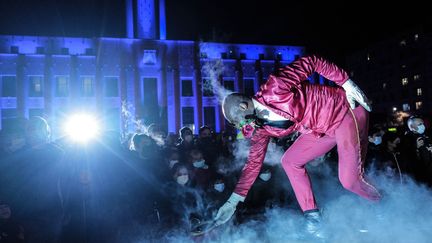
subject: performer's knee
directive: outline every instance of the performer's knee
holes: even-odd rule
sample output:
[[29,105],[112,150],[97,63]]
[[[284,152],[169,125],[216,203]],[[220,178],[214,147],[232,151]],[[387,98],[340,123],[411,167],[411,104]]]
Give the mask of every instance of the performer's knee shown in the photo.
[[339,179],[341,183],[344,188],[350,191],[352,191],[354,190],[357,183],[357,180],[352,178],[349,176],[343,176],[339,175]]
[[281,158],[281,162],[283,167],[287,174],[301,168],[301,166],[299,166],[299,163],[291,158],[289,157],[291,156],[285,156],[285,155]]

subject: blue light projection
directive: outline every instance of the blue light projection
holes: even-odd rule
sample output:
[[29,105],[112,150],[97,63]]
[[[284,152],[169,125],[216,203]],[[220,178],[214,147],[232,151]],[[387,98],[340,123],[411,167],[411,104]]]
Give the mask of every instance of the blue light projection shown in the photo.
[[159,24],[160,38],[161,40],[165,40],[166,38],[166,24],[165,7],[165,0],[159,0]]
[[[201,66],[222,58],[227,58],[222,62],[227,71],[222,74],[224,79],[234,80],[235,91],[241,91],[235,75],[237,59],[242,59],[243,79],[254,79],[255,91],[260,81],[255,71],[255,61],[265,57],[262,61],[264,75],[270,70],[276,58],[280,58],[281,64],[287,64],[299,56],[303,55],[303,48],[290,46],[274,46],[250,44],[232,44],[208,42],[197,43],[193,41],[175,40],[162,40],[165,34],[163,22],[160,26],[160,40],[147,40],[128,38],[109,38],[105,37],[96,39],[83,38],[17,36],[0,36],[0,55],[4,63],[0,66],[0,75],[16,75],[18,69],[16,65],[18,56],[10,53],[12,45],[18,47],[18,53],[37,58],[45,65],[43,60],[48,54],[52,55],[51,75],[53,83],[57,75],[70,76],[71,82],[79,80],[78,76],[83,73],[96,76],[95,69],[87,63],[98,55],[103,55],[99,76],[103,77],[108,76],[122,76],[122,82],[126,82],[124,92],[126,99],[119,102],[129,102],[135,106],[135,99],[140,99],[134,90],[137,76],[142,83],[142,77],[153,77],[157,79],[157,91],[159,105],[167,107],[167,119],[166,124],[169,132],[176,132],[183,125],[180,113],[180,120],[176,121],[175,113],[181,112],[181,107],[194,107],[194,118],[196,130],[203,121],[199,121],[198,117],[203,117],[204,107],[214,107],[216,123],[215,128],[216,132],[220,132],[223,127],[219,105],[217,97],[199,97],[195,93],[193,97],[182,97],[180,90],[175,90],[175,82],[181,82],[181,76],[193,80],[194,90],[202,80],[196,80],[195,71],[200,69],[200,66],[196,67],[194,46],[199,44],[199,53],[204,53],[199,62]],[[29,58],[24,58],[27,69],[25,73],[18,75],[26,79],[28,74],[34,74],[42,69],[32,64]],[[82,98],[74,101],[74,105],[80,105],[94,107],[96,98],[86,99]],[[24,100],[24,114],[28,114],[31,105],[27,97],[16,97]],[[53,103],[52,107],[60,107],[61,99],[56,98],[43,102],[48,104]],[[107,109],[121,106],[118,104],[104,103]],[[45,52],[35,55],[38,47],[42,47]],[[180,96],[180,104],[176,104],[175,95]],[[93,50],[93,55],[88,53],[89,48]],[[205,78],[207,74],[201,73],[201,78]],[[180,111],[176,111],[176,107],[180,108]],[[7,59],[5,55],[10,55]],[[79,58],[74,58],[75,54]],[[167,97],[165,101],[162,97]],[[198,102],[201,98],[203,102]],[[107,56],[109,60],[105,60]]]

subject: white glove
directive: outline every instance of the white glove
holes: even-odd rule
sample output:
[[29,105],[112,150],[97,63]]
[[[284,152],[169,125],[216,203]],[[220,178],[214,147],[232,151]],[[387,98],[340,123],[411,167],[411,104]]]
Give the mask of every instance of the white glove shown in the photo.
[[217,226],[225,223],[231,218],[235,211],[238,203],[241,201],[242,203],[245,199],[246,198],[235,193],[232,193],[230,197],[227,201],[223,206],[219,208],[218,212],[215,218],[214,217],[215,225]]
[[355,101],[356,101],[361,105],[368,111],[371,112],[371,108],[369,100],[367,98],[363,92],[352,80],[348,79],[342,86],[346,93],[346,96],[352,110],[353,109],[355,108]]

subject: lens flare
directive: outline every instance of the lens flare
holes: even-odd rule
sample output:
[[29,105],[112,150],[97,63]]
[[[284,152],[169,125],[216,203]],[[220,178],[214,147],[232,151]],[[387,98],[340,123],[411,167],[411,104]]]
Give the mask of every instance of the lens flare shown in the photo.
[[71,140],[81,143],[85,143],[95,137],[99,134],[99,124],[96,118],[88,114],[75,114],[69,118],[64,127],[65,133],[69,136]]

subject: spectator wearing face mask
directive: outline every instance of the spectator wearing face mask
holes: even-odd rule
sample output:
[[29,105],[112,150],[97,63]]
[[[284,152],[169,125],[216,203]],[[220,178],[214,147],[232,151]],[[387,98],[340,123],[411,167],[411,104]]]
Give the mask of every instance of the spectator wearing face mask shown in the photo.
[[180,156],[179,151],[174,147],[170,147],[172,148],[168,149],[165,151],[167,155],[165,168],[164,170],[168,173],[170,177],[174,171],[173,170],[175,166],[179,163],[180,163]]
[[188,161],[190,151],[195,148],[195,144],[192,130],[189,127],[185,126],[180,129],[179,134],[180,132],[180,141],[178,145],[176,146],[179,152],[180,156],[180,162],[185,163],[189,162]]
[[233,153],[234,147],[233,145],[235,141],[236,135],[227,131],[223,131],[221,135],[221,155],[225,158],[229,158],[233,159]]
[[254,215],[263,213],[267,208],[271,208],[277,203],[278,197],[277,198],[278,193],[275,188],[274,172],[274,168],[268,165],[264,165],[261,170],[257,179],[251,189],[250,194],[245,201],[246,211],[243,210],[246,215]]
[[404,144],[409,155],[412,160],[417,162],[413,166],[413,172],[414,176],[418,181],[426,183],[431,183],[432,171],[432,142],[430,138],[427,134],[425,123],[423,119],[419,116],[411,116],[407,121],[408,131],[405,136],[406,140]]
[[197,187],[204,190],[208,187],[209,183],[212,178],[212,174],[206,161],[204,158],[203,154],[200,150],[196,149],[195,149],[190,152],[190,166],[192,173],[192,175]]
[[207,126],[202,126],[199,130],[198,138],[196,142],[197,146],[197,147],[203,154],[203,156],[209,166],[213,168],[213,166],[221,151],[221,143],[216,142],[216,139],[213,132],[211,128]]
[[372,167],[377,165],[381,160],[383,155],[382,155],[384,147],[382,142],[382,138],[385,132],[380,128],[376,127],[370,130],[368,138],[369,143],[368,144],[368,150],[367,157],[365,161],[365,168],[369,169],[372,165]]
[[229,198],[230,194],[231,188],[227,188],[228,185],[225,183],[225,179],[220,175],[217,175],[215,181],[214,179],[207,191],[206,198],[211,212],[212,211],[217,212],[217,209]]
[[407,167],[404,159],[401,155],[401,141],[400,137],[401,137],[398,133],[392,132],[386,132],[383,137],[383,148],[380,159],[381,160],[377,161],[376,169],[383,171],[387,175],[396,179],[402,181],[403,175],[407,173]]
[[191,176],[191,172],[187,165],[179,163],[174,166],[173,180],[165,184],[162,189],[165,193],[166,196],[165,207],[161,214],[164,221],[177,228],[182,228],[188,226],[192,218],[201,219],[201,216],[205,213],[204,202],[204,194],[202,190],[195,188]]

